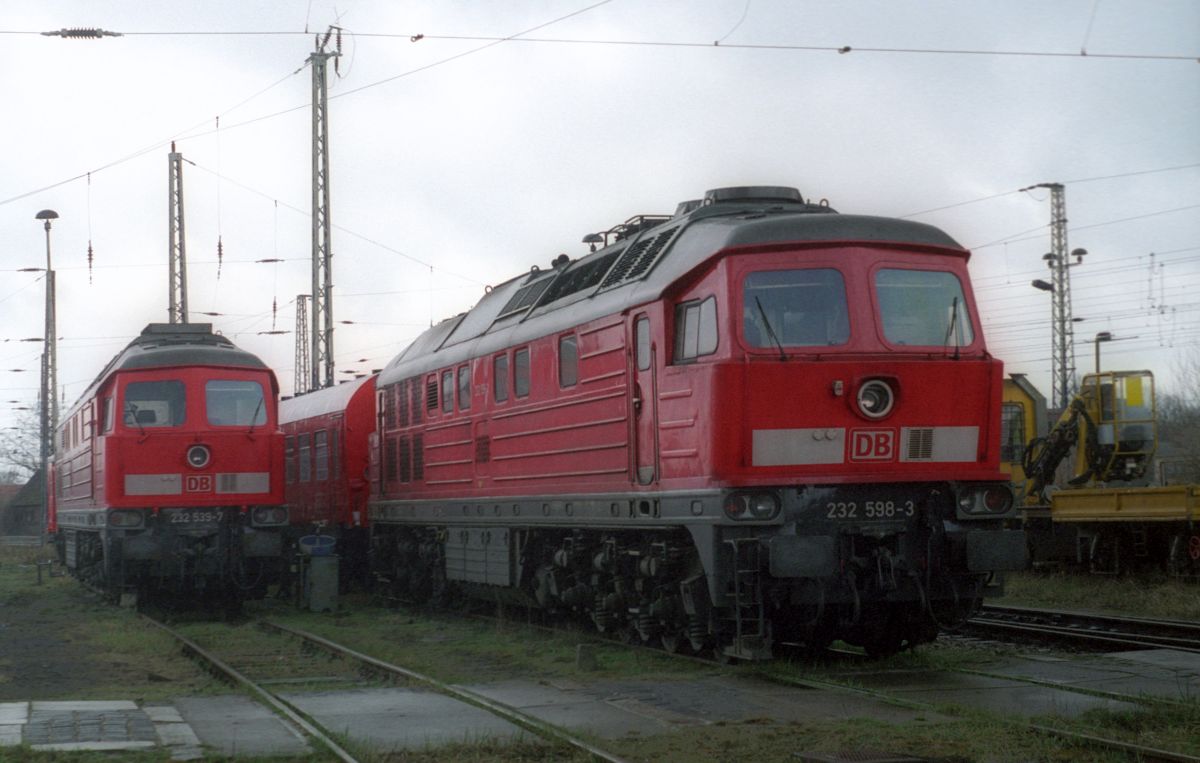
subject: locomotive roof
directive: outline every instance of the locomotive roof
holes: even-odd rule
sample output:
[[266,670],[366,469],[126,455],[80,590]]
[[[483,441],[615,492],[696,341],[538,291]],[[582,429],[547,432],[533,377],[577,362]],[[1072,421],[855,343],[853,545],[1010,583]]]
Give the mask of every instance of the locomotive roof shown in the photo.
[[267,369],[266,364],[256,356],[238,348],[227,338],[213,332],[211,323],[197,323],[175,324],[151,323],[106,365],[68,414],[72,413],[79,403],[91,397],[95,389],[116,371],[187,366],[215,366],[260,369]]
[[345,410],[352,399],[363,386],[374,381],[375,375],[344,382],[335,386],[312,391],[280,402],[279,419],[280,425]]
[[710,190],[703,201],[683,202],[673,217],[641,218],[613,229],[618,240],[573,262],[562,256],[547,271],[537,268],[490,289],[470,311],[446,320],[428,330],[388,364],[378,379],[379,386],[518,344],[660,298],[674,283],[719,251],[735,247],[791,242],[827,242],[916,245],[964,257],[968,255],[961,245],[940,229],[923,223],[893,218],[839,214],[827,206],[807,203],[794,188],[754,187]]

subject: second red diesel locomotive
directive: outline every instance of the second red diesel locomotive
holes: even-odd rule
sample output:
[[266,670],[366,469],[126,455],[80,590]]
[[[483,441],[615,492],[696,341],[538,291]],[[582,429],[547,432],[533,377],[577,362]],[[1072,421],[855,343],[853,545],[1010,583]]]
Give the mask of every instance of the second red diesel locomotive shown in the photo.
[[283,444],[277,421],[278,386],[274,375],[260,359],[213,332],[210,324],[151,324],[106,366],[59,424],[51,475],[51,532],[56,533],[62,559],[72,574],[104,590],[112,598],[165,591],[190,597],[213,593],[232,605],[262,593],[279,578],[283,560],[283,533],[289,522],[283,502]]
[[906,220],[844,215],[806,201],[792,188],[746,187],[713,190],[669,216],[641,216],[589,238],[594,252],[574,261],[565,256],[491,289],[472,310],[430,328],[379,374],[370,521],[375,572],[403,596],[437,596],[452,589],[588,618],[601,630],[740,659],[770,658],[775,641],[800,642],[815,650],[838,638],[880,655],[934,638],[941,626],[963,618],[1000,585],[999,572],[1024,568],[1027,552],[1009,487],[998,466],[1002,364],[987,353],[967,272],[968,252],[941,230]]

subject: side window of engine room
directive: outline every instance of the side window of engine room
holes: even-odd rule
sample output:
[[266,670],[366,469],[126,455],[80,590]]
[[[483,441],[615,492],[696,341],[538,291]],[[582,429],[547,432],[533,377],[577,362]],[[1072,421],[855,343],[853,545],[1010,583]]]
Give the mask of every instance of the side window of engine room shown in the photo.
[[515,397],[527,397],[530,393],[530,351],[528,346],[515,351],[513,355],[514,375],[513,384]]
[[701,300],[695,300],[678,304],[675,314],[675,338],[674,357],[676,362],[686,362],[702,356],[714,353],[718,346],[718,326],[716,297],[711,296]]

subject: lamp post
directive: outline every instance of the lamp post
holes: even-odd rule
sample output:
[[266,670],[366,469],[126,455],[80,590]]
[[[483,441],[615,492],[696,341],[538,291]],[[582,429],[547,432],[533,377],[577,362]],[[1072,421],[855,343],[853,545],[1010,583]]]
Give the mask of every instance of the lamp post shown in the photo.
[[58,215],[54,210],[46,209],[37,213],[34,219],[43,220],[46,240],[46,290],[44,344],[41,371],[41,414],[40,427],[41,441],[40,460],[43,483],[42,516],[42,532],[47,529],[49,517],[49,500],[51,487],[48,478],[48,462],[53,450],[53,434],[57,426],[56,337],[55,292],[55,274],[52,268],[50,239],[51,221],[57,219]]

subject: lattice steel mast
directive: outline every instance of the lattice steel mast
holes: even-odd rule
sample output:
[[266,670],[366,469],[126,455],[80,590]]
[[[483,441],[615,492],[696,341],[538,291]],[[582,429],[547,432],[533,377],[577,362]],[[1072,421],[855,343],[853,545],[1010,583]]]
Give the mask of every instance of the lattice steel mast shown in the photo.
[[175,151],[175,143],[172,141],[171,150],[168,156],[169,172],[168,192],[169,202],[169,324],[188,323],[186,255],[184,213],[184,200],[182,176],[182,154]]
[[316,50],[307,60],[312,69],[312,292],[311,390],[334,385],[334,355],[332,306],[331,233],[328,138],[329,134],[327,86],[327,62],[341,53],[324,51],[333,29],[317,41]]
[[1031,187],[1048,188],[1051,193],[1051,252],[1043,256],[1051,270],[1052,316],[1052,387],[1051,402],[1060,410],[1065,409],[1074,393],[1076,362],[1073,334],[1074,319],[1072,314],[1069,255],[1076,258],[1075,265],[1081,264],[1082,258],[1087,252],[1083,249],[1076,249],[1068,255],[1067,232],[1067,219],[1065,207],[1065,189],[1061,183],[1041,183]]
[[311,298],[310,294],[297,295],[296,304],[294,382],[293,395],[300,395],[310,391],[311,374],[309,348],[308,319],[308,303]]

